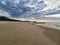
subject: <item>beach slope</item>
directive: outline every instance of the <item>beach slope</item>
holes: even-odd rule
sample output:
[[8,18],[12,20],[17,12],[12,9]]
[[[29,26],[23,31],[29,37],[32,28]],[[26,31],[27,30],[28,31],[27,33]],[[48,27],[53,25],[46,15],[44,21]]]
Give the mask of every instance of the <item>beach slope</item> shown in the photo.
[[60,43],[60,36],[59,33],[60,35],[60,30],[51,29],[38,26],[32,25],[31,23],[27,22],[12,22],[4,21],[0,21],[0,45],[60,45],[59,41]]

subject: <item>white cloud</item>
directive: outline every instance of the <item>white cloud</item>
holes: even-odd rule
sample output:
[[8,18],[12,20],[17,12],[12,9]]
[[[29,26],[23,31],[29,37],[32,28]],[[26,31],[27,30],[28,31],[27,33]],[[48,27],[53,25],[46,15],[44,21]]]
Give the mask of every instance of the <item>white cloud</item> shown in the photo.
[[11,17],[7,12],[0,10],[0,16],[10,17],[11,19]]
[[20,0],[13,0],[14,3],[19,3]]
[[55,8],[60,5],[60,0],[51,0],[53,1],[49,0],[44,1],[47,3],[47,7],[44,8],[43,11],[47,11],[46,10]]
[[53,15],[47,15],[44,17],[55,17],[59,18],[60,16],[60,14],[55,14]]
[[5,1],[0,2],[5,5],[6,5]]

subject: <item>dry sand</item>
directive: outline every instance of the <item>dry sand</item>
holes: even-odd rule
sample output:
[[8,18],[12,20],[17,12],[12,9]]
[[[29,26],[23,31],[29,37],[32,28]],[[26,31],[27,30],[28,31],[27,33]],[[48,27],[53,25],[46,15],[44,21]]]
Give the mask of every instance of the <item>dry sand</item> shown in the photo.
[[48,28],[43,27],[39,26],[32,25],[31,23],[25,22],[9,22],[5,21],[7,22],[2,21],[1,23],[0,21],[0,45],[60,45],[60,30],[59,30]]

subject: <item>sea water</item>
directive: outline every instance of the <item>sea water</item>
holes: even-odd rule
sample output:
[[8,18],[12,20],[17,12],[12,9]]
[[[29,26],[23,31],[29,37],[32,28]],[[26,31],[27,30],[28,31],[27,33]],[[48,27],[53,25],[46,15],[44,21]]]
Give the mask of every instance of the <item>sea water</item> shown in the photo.
[[33,22],[33,24],[42,26],[47,27],[58,29],[60,29],[60,22]]

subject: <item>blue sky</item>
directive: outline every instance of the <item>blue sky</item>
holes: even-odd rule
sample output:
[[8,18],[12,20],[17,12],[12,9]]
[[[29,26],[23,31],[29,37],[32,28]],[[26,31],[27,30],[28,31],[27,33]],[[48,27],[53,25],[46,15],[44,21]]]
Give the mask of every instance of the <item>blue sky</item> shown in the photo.
[[48,18],[53,17],[60,18],[60,0],[51,0],[53,1],[49,0],[0,0],[0,16],[4,16],[12,18],[20,19],[21,18],[25,18],[29,19],[27,18],[32,19],[30,18],[35,19],[37,19],[42,17],[42,18],[46,17],[50,17]]

